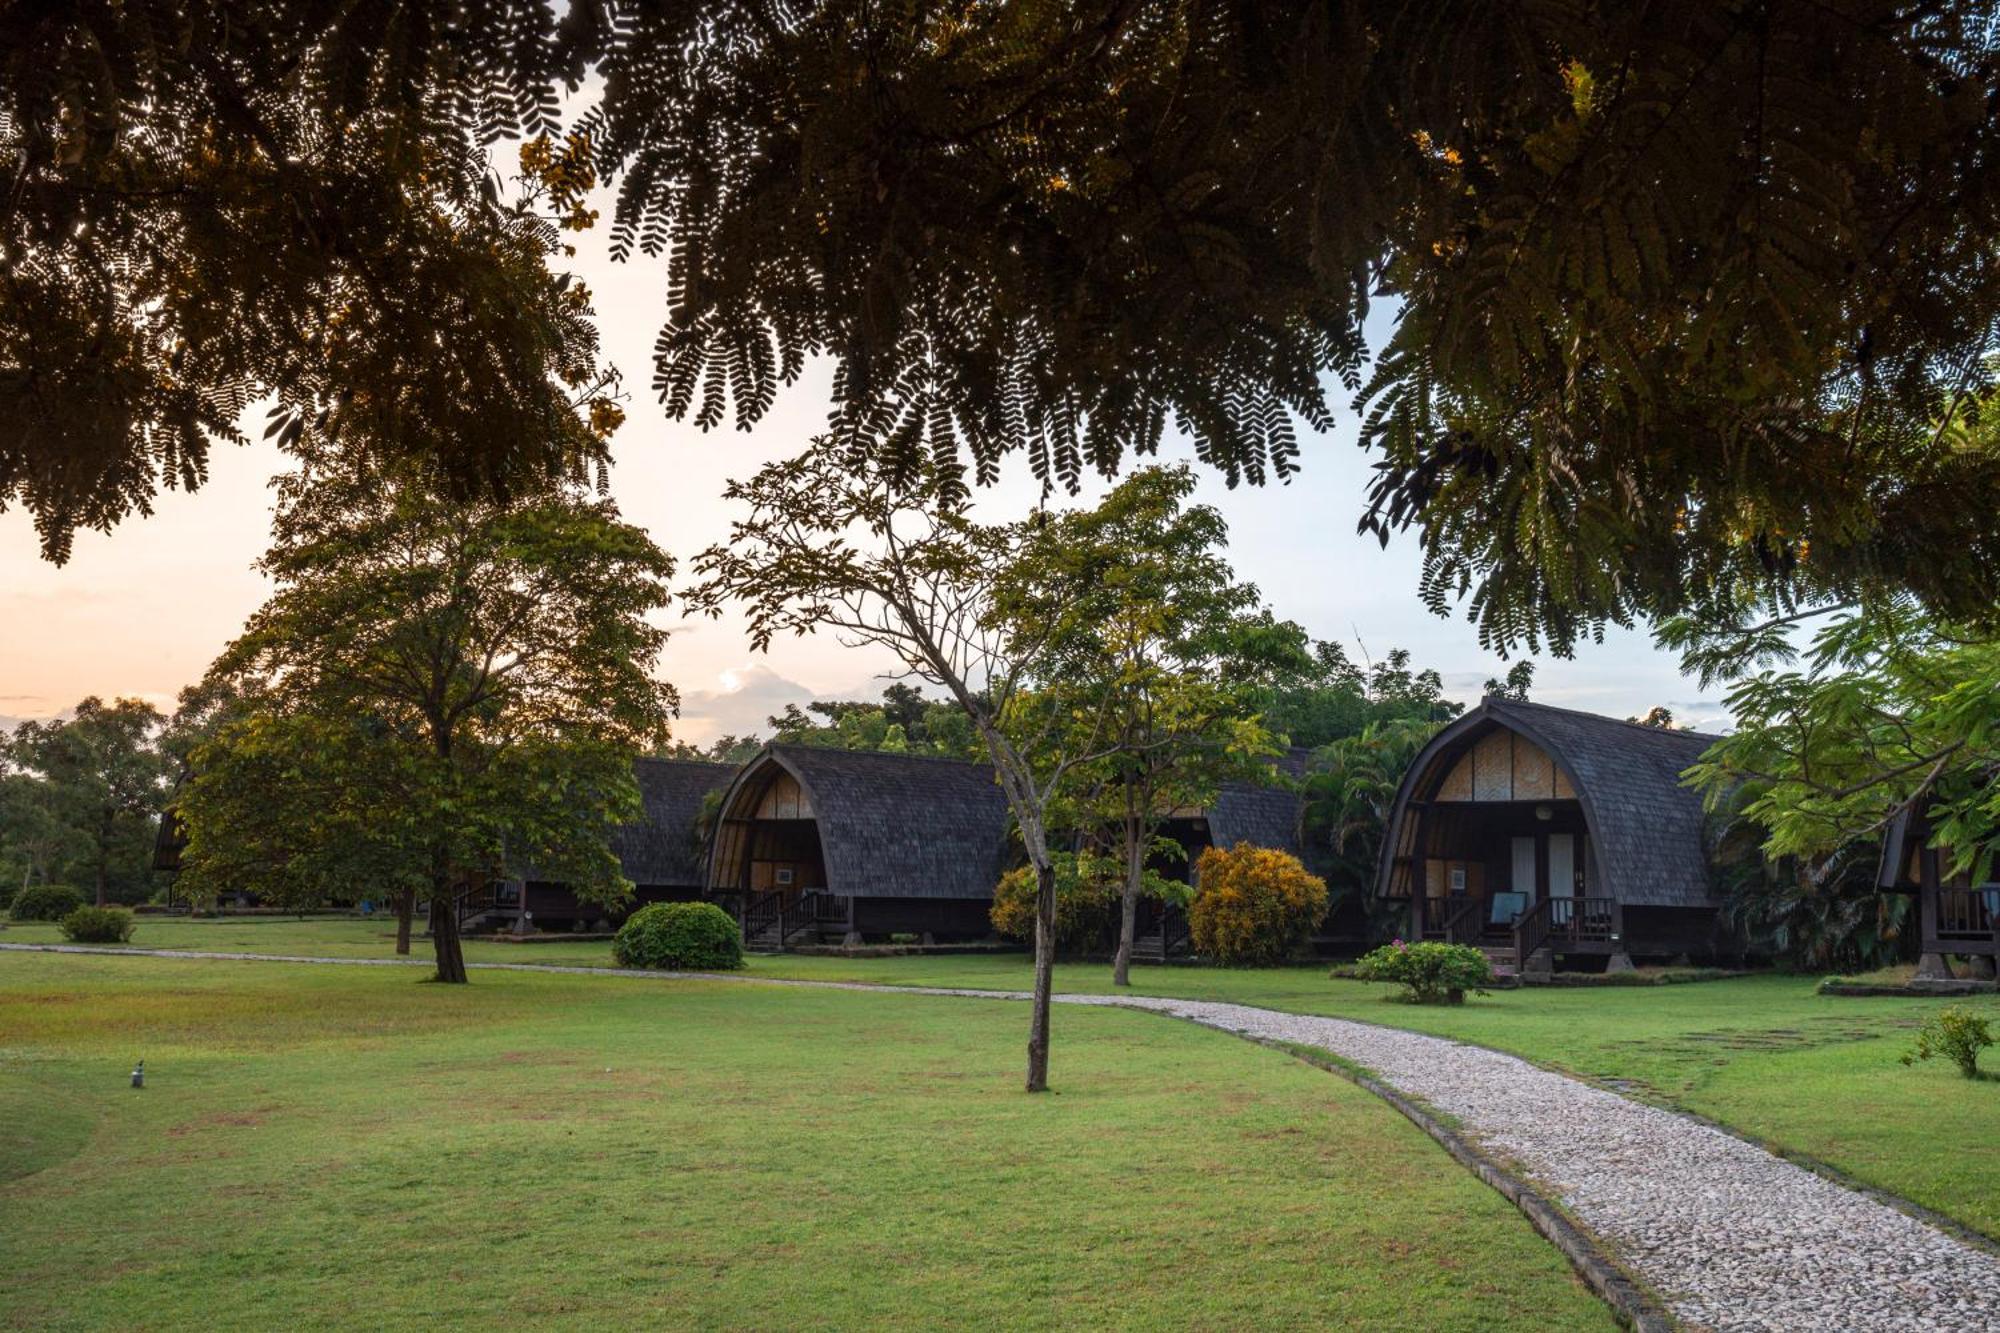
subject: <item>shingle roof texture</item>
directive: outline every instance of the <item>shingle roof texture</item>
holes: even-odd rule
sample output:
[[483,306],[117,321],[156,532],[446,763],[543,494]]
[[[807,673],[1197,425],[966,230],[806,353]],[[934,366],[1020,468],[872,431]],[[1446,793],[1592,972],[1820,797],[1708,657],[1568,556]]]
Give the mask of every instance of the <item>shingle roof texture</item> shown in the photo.
[[940,758],[779,744],[766,751],[795,775],[810,795],[816,815],[830,891],[842,895],[909,898],[989,898],[1006,864],[1008,805],[988,765]]
[[[1489,698],[1442,730],[1413,766],[1395,807],[1399,818],[1407,817],[1406,802],[1420,798],[1413,790],[1416,778],[1442,748],[1465,742],[1497,724],[1512,730],[1540,746],[1569,774],[1583,806],[1606,893],[1631,906],[1710,907],[1716,902],[1708,866],[1704,812],[1699,794],[1681,785],[1681,775],[1717,737],[1700,733],[1651,727],[1593,714],[1546,705]],[[1386,855],[1378,877],[1378,891],[1386,891],[1389,865]]]
[[705,882],[703,853],[694,824],[707,793],[727,787],[739,770],[730,764],[646,758],[637,761],[636,774],[646,815],[642,821],[616,829],[610,841],[628,879],[641,886],[698,887]]

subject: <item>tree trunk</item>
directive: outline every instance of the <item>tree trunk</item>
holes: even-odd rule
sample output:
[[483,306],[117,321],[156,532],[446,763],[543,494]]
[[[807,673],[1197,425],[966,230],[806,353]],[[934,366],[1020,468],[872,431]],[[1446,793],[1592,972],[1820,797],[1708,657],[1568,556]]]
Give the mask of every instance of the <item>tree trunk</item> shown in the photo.
[[1114,986],[1130,987],[1129,973],[1136,927],[1136,908],[1143,874],[1145,849],[1142,844],[1140,821],[1137,816],[1131,790],[1128,785],[1126,797],[1126,814],[1123,826],[1124,867],[1119,936],[1114,961]]
[[95,905],[100,908],[107,907],[107,874],[108,858],[100,852],[95,871]]
[[430,925],[436,960],[436,980],[443,983],[464,984],[468,981],[459,934],[456,899],[448,882],[433,885],[430,906]]
[[1028,1055],[1027,1092],[1047,1091],[1050,1036],[1050,1015],[1054,956],[1056,944],[1056,903],[1055,872],[1052,864],[1040,864],[1036,866],[1038,886],[1035,943],[1035,974]]
[[415,894],[413,890],[405,890],[396,899],[397,920],[396,955],[407,956],[410,951],[410,943]]

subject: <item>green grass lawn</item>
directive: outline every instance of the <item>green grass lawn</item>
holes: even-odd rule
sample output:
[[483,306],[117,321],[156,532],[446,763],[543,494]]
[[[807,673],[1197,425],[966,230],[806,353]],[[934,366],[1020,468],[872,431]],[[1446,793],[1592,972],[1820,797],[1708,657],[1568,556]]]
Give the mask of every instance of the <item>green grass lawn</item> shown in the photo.
[[[1789,1152],[1819,1159],[1869,1184],[1900,1194],[2000,1239],[2000,1080],[1967,1082],[1941,1062],[1905,1069],[1898,1062],[1917,1024],[1943,1000],[1819,997],[1813,978],[1776,976],[1643,988],[1532,988],[1475,998],[1461,1008],[1414,1007],[1393,1002],[1390,988],[1328,978],[1323,967],[1237,970],[1194,967],[1136,968],[1135,989],[1144,993],[1227,1000],[1413,1028],[1501,1049],[1713,1118]],[[353,956],[387,956],[393,939],[383,924],[342,921],[217,923],[143,920],[133,945]],[[751,975],[896,984],[1022,989],[1032,980],[1024,954],[853,959],[791,956],[751,959]],[[609,965],[608,944],[596,942],[520,945],[469,943],[470,960]],[[1111,991],[1107,965],[1077,964],[1058,967],[1058,988],[1074,992]],[[0,941],[58,939],[53,927],[15,925]],[[2000,1018],[2000,1001],[1989,997],[1964,1002]],[[1987,1061],[2000,1071],[2000,1048]]]
[[[185,949],[241,953],[268,953],[320,957],[393,957],[395,918],[379,914],[369,919],[317,917],[300,920],[282,917],[227,917],[216,919],[140,916],[131,944],[132,948]],[[556,941],[516,944],[469,938],[465,943],[466,958],[473,962],[529,962],[612,966],[608,940]],[[63,939],[54,924],[9,922],[0,933],[0,943],[60,943]],[[420,935],[424,928],[420,918],[412,942],[412,958],[430,957],[430,943]]]
[[[1025,1011],[1016,1004],[683,982],[610,983],[585,977],[486,972],[470,988],[437,988],[404,971],[9,954],[0,961],[0,1322],[21,1327],[658,1326],[930,1328],[935,1326],[1609,1328],[1610,1318],[1522,1218],[1393,1111],[1340,1079],[1226,1035],[1138,1013],[1059,1011],[1056,1095],[1018,1092]],[[144,1056],[147,1088],[126,1087],[131,1060]]]

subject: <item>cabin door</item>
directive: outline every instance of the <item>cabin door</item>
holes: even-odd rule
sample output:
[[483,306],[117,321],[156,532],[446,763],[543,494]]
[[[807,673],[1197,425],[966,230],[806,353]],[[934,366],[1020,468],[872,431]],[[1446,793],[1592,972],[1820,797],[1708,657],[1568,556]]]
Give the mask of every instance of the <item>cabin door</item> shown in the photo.
[[1514,892],[1525,895],[1525,903],[1530,904],[1536,901],[1538,894],[1538,859],[1537,838],[1533,836],[1517,836],[1511,839],[1512,865],[1512,875],[1510,887]]
[[1576,841],[1575,835],[1564,833],[1548,834],[1549,896],[1578,896]]

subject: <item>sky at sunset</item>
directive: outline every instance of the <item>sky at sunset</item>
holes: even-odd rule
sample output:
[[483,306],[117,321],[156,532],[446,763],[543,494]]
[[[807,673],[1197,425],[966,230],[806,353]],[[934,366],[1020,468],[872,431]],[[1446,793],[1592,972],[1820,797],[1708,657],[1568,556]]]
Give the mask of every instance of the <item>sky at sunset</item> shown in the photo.
[[[0,722],[59,714],[87,695],[134,695],[169,709],[179,689],[196,679],[269,590],[251,566],[265,545],[269,518],[268,479],[286,463],[275,450],[261,445],[213,452],[208,483],[195,493],[163,492],[151,517],[129,520],[109,534],[81,533],[67,567],[41,562],[31,522],[18,508],[0,518]],[[1400,538],[1385,551],[1355,532],[1370,461],[1354,444],[1354,416],[1336,385],[1339,426],[1327,436],[1304,436],[1303,469],[1289,485],[1232,490],[1205,473],[1200,498],[1219,507],[1231,525],[1233,562],[1281,616],[1297,620],[1317,637],[1340,640],[1357,660],[1400,646],[1443,674],[1449,694],[1470,702],[1505,663],[1481,650],[1469,623],[1430,615],[1416,598],[1419,559],[1414,539]],[[826,415],[828,374],[822,363],[789,388],[755,431],[701,431],[666,420],[649,389],[650,349],[665,307],[663,268],[645,259],[617,266],[602,257],[602,232],[585,239],[577,266],[595,295],[607,354],[627,376],[629,420],[616,437],[612,492],[624,513],[682,562],[726,534],[731,511],[719,498],[725,480],[802,448]],[[660,668],[684,696],[679,735],[698,744],[724,732],[763,731],[763,719],[789,702],[876,694],[887,661],[823,637],[776,644],[767,656],[751,653],[740,620],[684,622],[669,617],[675,631]],[[1684,721],[1712,729],[1726,717],[1716,696],[1703,696],[1642,633],[1612,631],[1602,645],[1584,644],[1573,661],[1538,659],[1536,699],[1625,717],[1664,702]],[[1038,488],[1019,464],[978,501],[987,519],[1017,516],[1033,503]]]

